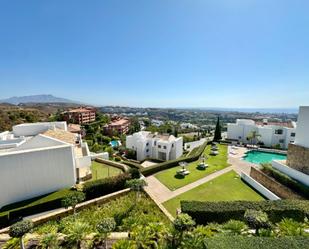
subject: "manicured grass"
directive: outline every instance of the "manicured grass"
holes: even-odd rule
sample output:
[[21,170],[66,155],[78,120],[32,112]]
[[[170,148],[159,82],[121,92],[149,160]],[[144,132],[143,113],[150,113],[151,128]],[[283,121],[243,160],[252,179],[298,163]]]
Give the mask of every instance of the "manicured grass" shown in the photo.
[[177,178],[176,171],[181,168],[178,166],[159,172],[154,176],[161,182],[171,190],[175,190],[176,189],[184,186],[195,181],[224,168],[230,165],[227,162],[227,145],[218,145],[219,155],[213,156],[209,155],[212,146],[208,145],[205,150],[204,154],[207,158],[206,163],[210,166],[205,170],[200,170],[196,168],[200,162],[200,160],[188,164],[187,168],[191,173],[183,178]]
[[69,194],[69,193],[74,190],[67,189],[63,189],[61,190],[44,195],[30,199],[23,201],[11,204],[5,206],[0,209],[0,216],[7,214],[9,212],[28,207],[35,206],[39,204],[45,203],[51,201],[62,198]]
[[213,201],[226,201],[239,200],[243,200],[256,201],[265,199],[242,181],[237,173],[233,171],[230,171],[210,181],[203,184],[168,201],[163,204],[172,215],[176,215],[176,209],[180,207],[180,201],[183,200]]
[[110,166],[105,164],[94,161],[93,161],[91,166],[92,174],[92,180],[95,180],[118,175],[122,173],[122,170],[115,167]]

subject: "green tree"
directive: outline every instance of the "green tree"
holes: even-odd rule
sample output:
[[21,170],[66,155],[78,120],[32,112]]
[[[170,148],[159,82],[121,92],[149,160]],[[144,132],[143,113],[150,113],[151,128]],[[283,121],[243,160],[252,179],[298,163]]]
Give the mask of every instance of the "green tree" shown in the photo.
[[184,232],[189,230],[194,227],[195,223],[195,222],[188,214],[182,213],[175,218],[175,219],[173,223],[174,229],[177,232],[173,234],[172,245],[173,248],[177,248],[181,241],[182,241]]
[[74,216],[76,213],[76,205],[81,202],[85,200],[85,195],[84,193],[79,191],[76,191],[69,194],[65,197],[62,200],[62,206],[66,208],[72,207]]
[[218,141],[222,139],[221,133],[221,129],[220,120],[218,116],[217,121],[214,135],[214,139],[212,140],[217,141]]
[[147,183],[142,179],[133,179],[126,181],[126,186],[130,188],[131,188],[131,190],[136,192],[136,203],[138,202],[140,195],[140,190],[141,192],[146,185],[147,187]]
[[33,222],[30,220],[24,220],[19,222],[18,222],[12,225],[9,230],[9,235],[13,238],[17,238],[19,239],[20,247],[22,249],[26,248],[24,246],[23,236],[30,231],[33,227]]
[[101,238],[102,236],[104,240],[104,245],[105,249],[107,249],[107,238],[110,233],[115,230],[116,226],[116,223],[114,218],[105,218],[101,220],[97,226],[97,230]]

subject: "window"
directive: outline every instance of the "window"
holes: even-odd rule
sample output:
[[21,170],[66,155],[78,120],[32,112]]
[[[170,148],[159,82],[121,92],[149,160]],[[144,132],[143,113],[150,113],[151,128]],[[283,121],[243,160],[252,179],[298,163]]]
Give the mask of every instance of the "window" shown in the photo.
[[172,144],[172,149],[174,146],[174,144]]
[[284,143],[284,139],[280,139],[279,142],[280,143]]
[[147,141],[146,146],[149,146],[149,143]]
[[158,148],[161,148],[161,145],[158,145]]
[[296,133],[294,132],[292,132],[291,135],[291,137],[295,137]]
[[280,135],[284,134],[283,133],[283,130],[281,129],[277,129],[276,131],[275,129],[275,134]]
[[239,136],[238,139],[241,139],[243,137]]
[[168,147],[164,146],[162,147],[165,149]]
[[156,141],[154,141],[154,146],[156,146]]
[[149,149],[147,149],[146,152],[147,154],[149,151]]

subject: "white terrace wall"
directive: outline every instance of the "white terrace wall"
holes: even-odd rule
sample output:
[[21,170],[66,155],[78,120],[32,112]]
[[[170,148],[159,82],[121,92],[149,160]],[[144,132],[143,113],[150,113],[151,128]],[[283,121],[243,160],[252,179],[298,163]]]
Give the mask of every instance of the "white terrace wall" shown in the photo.
[[75,165],[73,148],[69,145],[61,145],[63,146],[50,147],[42,149],[12,152],[0,155],[0,168],[1,172],[0,177],[0,208],[5,205],[45,194],[64,188],[70,187],[75,184]]
[[246,174],[242,172],[241,174],[241,178],[247,183],[251,186],[257,191],[267,198],[267,199],[272,200],[279,200],[280,198],[269,190],[259,183],[253,179],[253,178]]
[[279,161],[274,160],[272,163],[273,168],[274,168],[278,170],[296,180],[308,186],[309,186],[309,175],[303,173],[287,166]]

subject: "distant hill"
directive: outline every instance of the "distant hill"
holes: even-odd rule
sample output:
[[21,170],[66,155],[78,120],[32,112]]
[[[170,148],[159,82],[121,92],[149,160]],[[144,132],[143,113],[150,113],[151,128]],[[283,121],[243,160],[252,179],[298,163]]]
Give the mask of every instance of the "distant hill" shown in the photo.
[[75,101],[63,98],[56,97],[52,95],[48,94],[44,94],[40,95],[36,95],[26,96],[14,97],[16,96],[9,98],[0,100],[0,103],[7,103],[17,105],[23,103],[80,103],[77,101]]

